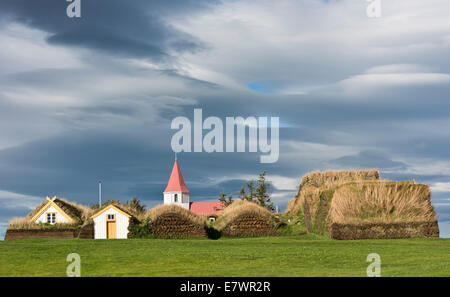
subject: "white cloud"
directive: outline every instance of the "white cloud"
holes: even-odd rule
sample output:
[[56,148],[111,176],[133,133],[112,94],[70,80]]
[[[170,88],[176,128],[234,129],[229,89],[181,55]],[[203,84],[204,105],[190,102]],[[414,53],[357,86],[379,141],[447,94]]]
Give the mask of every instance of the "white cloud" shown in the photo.
[[450,84],[450,74],[440,73],[388,73],[386,74],[364,74],[351,77],[340,82],[340,86],[344,89],[345,92],[352,93],[370,93],[375,89],[390,87],[404,87],[416,85]]
[[266,180],[270,181],[277,190],[298,190],[298,188],[300,184],[300,176],[299,178],[295,178],[277,175],[268,175]]
[[64,48],[50,45],[44,40],[50,35],[40,30],[30,28],[18,23],[11,23],[4,27],[0,32],[0,42],[2,46],[0,49],[0,63],[2,66],[0,69],[1,74],[15,73],[22,71],[27,71],[44,68],[59,68],[78,67],[82,64],[79,59],[79,52]]
[[0,190],[0,204],[3,209],[8,208],[12,209],[13,208],[24,208],[32,210],[37,206],[44,201],[45,197],[39,197],[21,194],[16,193],[8,191]]
[[277,206],[281,209],[279,209],[280,212],[284,212],[286,210],[281,206],[286,206],[289,201],[295,198],[297,191],[287,191],[283,192],[273,193],[271,196],[274,207]]
[[425,66],[414,64],[392,64],[388,65],[385,65],[377,66],[370,68],[365,71],[365,73],[370,74],[377,74],[398,73],[417,73],[430,72],[430,68]]
[[431,185],[431,188],[433,192],[450,192],[450,182],[438,182]]
[[402,158],[400,155],[396,160],[401,162],[407,164],[407,169],[403,169],[383,170],[387,173],[393,173],[409,175],[430,176],[450,176],[450,161],[445,160],[441,160],[437,158],[416,158],[412,157],[406,158]]
[[[367,2],[348,0],[327,2],[321,1],[243,1],[226,2],[218,7],[211,13],[193,18],[172,21],[172,25],[191,34],[207,43],[211,50],[199,53],[183,55],[181,68],[194,77],[210,80],[232,87],[241,86],[254,81],[274,81],[283,83],[277,91],[286,94],[301,94],[320,86],[327,87],[332,84],[351,78],[351,82],[370,84],[376,79],[390,86],[395,80],[402,85],[409,85],[415,83],[437,83],[448,82],[448,76],[444,73],[428,73],[429,69],[440,68],[440,60],[433,58],[437,55],[444,55],[449,50],[448,33],[450,29],[450,20],[447,12],[450,8],[450,2],[442,0],[423,1],[419,0],[392,0],[383,2],[383,17],[375,20],[367,18],[366,13]],[[372,76],[363,74],[368,68],[369,74],[382,73],[394,73],[393,76]],[[412,65],[419,62],[421,66]],[[391,63],[396,60],[397,65]]]

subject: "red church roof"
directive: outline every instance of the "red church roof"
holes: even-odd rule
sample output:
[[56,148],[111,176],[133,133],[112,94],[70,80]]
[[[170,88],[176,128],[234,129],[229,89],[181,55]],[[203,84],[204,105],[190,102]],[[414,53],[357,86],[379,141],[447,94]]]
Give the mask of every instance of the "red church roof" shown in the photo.
[[205,202],[191,202],[190,205],[190,211],[191,211],[196,214],[203,215],[219,214],[222,211],[223,207],[222,203],[219,201],[209,201]]
[[177,160],[176,159],[171,173],[171,175],[168,184],[164,192],[182,192],[189,193],[189,191],[186,186],[183,179]]

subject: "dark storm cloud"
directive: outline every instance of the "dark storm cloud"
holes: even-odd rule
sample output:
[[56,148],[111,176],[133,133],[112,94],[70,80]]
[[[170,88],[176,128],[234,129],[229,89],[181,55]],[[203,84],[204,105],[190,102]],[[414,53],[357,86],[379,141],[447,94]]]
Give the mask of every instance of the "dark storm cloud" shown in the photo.
[[182,13],[187,15],[208,9],[215,1],[141,1],[110,0],[82,1],[82,17],[78,19],[67,18],[66,8],[69,3],[65,1],[55,0],[32,1],[26,0],[6,0],[0,2],[0,14],[14,21],[22,23],[34,28],[43,30],[49,33],[48,43],[70,46],[76,46],[105,51],[109,53],[129,57],[137,57],[146,58],[156,61],[164,61],[171,57],[169,51],[187,51],[194,52],[203,48],[202,43],[193,37],[177,30],[165,22],[165,18]]

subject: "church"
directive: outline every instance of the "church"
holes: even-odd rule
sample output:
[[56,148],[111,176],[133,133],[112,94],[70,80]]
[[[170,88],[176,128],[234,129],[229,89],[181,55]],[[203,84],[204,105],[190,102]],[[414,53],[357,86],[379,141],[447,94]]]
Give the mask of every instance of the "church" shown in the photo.
[[200,215],[204,215],[208,216],[212,221],[212,218],[220,213],[223,207],[220,201],[190,202],[190,193],[186,186],[178,163],[177,158],[175,160],[173,167],[167,186],[163,192],[164,200],[164,204],[168,205],[175,204],[187,209],[196,214]]

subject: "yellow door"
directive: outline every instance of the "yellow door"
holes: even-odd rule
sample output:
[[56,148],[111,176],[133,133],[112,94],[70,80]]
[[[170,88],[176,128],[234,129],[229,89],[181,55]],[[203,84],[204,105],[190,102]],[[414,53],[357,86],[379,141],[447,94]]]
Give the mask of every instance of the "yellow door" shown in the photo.
[[116,237],[116,221],[107,221],[107,238],[110,239],[115,239]]

